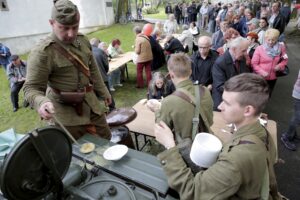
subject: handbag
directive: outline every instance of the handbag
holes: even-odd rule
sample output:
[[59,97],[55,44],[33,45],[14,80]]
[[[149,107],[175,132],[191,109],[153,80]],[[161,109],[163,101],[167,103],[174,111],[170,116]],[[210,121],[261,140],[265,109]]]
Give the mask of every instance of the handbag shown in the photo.
[[[280,77],[287,76],[288,75],[290,71],[288,66],[286,65],[284,69],[282,70],[276,71],[276,77]],[[280,58],[277,64],[281,62],[284,58],[282,56],[282,52],[281,50],[280,57]]]
[[285,70],[276,71],[276,76],[279,77],[287,76],[288,75],[290,71],[288,66],[286,65],[284,69]]

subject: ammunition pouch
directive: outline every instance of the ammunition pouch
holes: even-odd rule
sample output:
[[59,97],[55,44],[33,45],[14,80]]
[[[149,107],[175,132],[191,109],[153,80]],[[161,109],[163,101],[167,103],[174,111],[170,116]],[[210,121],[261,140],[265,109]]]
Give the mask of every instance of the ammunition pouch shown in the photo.
[[61,102],[61,103],[74,107],[75,111],[80,117],[83,113],[83,103],[85,96],[86,93],[89,92],[93,91],[93,87],[92,85],[88,85],[82,89],[80,89],[77,91],[69,92],[61,91],[57,89],[51,88],[53,92],[59,95],[59,99]]
[[60,99],[63,103],[73,105],[82,104],[83,101],[85,96],[85,91],[81,91],[83,92],[60,92],[59,97],[60,95]]
[[60,99],[63,103],[68,105],[73,106],[76,112],[79,116],[82,116],[83,112],[83,103],[85,95],[86,92],[84,91],[80,92],[60,92]]

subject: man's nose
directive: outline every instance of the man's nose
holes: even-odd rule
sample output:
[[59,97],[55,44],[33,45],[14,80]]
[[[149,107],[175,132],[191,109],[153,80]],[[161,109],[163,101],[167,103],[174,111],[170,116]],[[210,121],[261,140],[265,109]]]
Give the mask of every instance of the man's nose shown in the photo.
[[221,110],[222,110],[223,105],[223,101],[218,105],[218,109]]
[[77,31],[75,31],[71,29],[67,31],[67,36],[70,38],[74,37],[77,33],[75,32]]

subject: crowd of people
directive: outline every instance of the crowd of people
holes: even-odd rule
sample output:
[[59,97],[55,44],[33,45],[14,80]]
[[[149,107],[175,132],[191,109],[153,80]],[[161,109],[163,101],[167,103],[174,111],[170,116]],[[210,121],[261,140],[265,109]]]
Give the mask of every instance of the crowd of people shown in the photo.
[[[134,47],[137,74],[136,88],[148,87],[148,98],[163,99],[161,107],[149,108],[155,112],[156,122],[154,132],[156,140],[166,148],[158,157],[167,176],[169,185],[179,193],[181,199],[270,199],[280,199],[273,167],[275,160],[275,147],[273,141],[268,139],[268,132],[260,125],[258,118],[271,96],[277,80],[276,72],[283,71],[288,61],[284,39],[284,31],[288,21],[279,2],[274,2],[271,6],[263,1],[251,1],[243,4],[238,1],[233,3],[212,5],[205,0],[200,4],[177,4],[174,9],[168,4],[165,10],[169,17],[163,26],[159,21],[153,28],[151,24],[134,27],[135,40]],[[17,94],[24,84],[25,98],[44,120],[55,119],[54,125],[62,124],[77,139],[87,133],[94,134],[106,139],[111,139],[111,132],[106,120],[106,105],[114,110],[114,102],[110,92],[115,90],[114,86],[122,86],[122,67],[108,74],[110,60],[122,53],[121,40],[115,39],[108,45],[96,38],[89,40],[78,32],[80,17],[78,7],[68,0],[59,0],[54,3],[49,21],[53,32],[34,47],[30,54],[27,65],[17,55],[9,56],[11,62],[6,70],[11,83],[12,99],[13,107],[17,109]],[[195,132],[211,132],[213,121],[213,110],[221,112],[226,123],[233,123],[237,127],[230,141],[224,144],[223,149],[216,162],[209,168],[194,172],[188,166],[181,151],[180,145],[187,139],[192,140]],[[281,140],[288,149],[297,150],[293,141],[296,136],[296,127],[299,123],[299,80],[294,87],[295,111],[288,130],[282,135]],[[1,45],[1,64],[6,68],[8,63],[4,62],[8,50]],[[168,75],[164,74],[158,69],[167,62]],[[200,29],[213,33],[213,36],[200,36]],[[179,24],[183,24],[183,33],[178,36],[174,36],[179,30]],[[198,11],[201,19],[197,25]],[[143,75],[145,69],[146,81],[144,83]],[[160,39],[164,41],[163,48],[160,44]]]

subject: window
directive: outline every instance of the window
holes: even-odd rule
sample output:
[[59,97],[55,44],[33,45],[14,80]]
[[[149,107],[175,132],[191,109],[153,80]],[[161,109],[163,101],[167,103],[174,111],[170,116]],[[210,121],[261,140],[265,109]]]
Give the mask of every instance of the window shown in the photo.
[[0,10],[3,11],[8,11],[9,9],[8,8],[7,1],[5,0],[0,0]]

